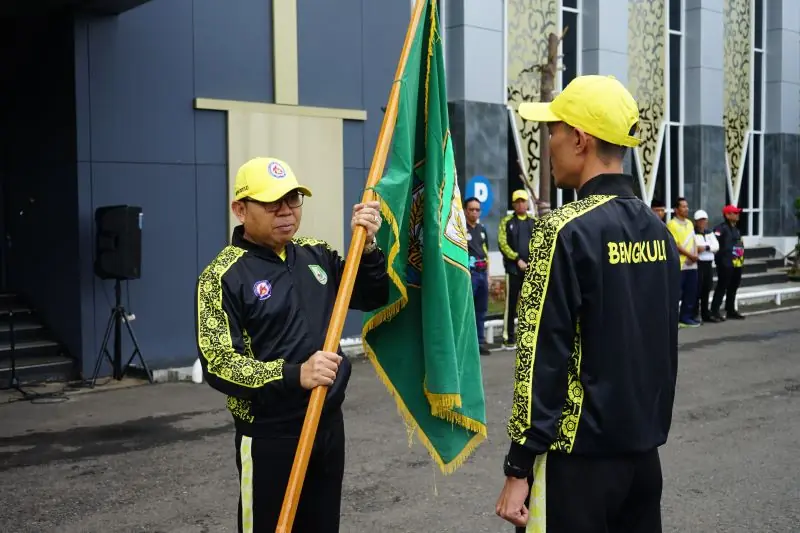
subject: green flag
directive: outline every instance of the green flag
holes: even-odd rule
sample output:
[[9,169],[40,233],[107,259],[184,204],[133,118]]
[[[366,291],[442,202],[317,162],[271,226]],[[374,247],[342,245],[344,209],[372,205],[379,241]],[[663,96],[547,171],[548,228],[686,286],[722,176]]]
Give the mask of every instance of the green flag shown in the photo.
[[434,2],[429,0],[419,24],[400,83],[398,115],[393,137],[388,169],[374,189],[380,200],[385,221],[378,233],[378,243],[387,255],[391,285],[389,305],[365,316],[362,337],[365,349],[379,376],[393,395],[407,424],[414,429],[443,472],[450,473],[457,469],[486,436],[485,404],[468,258],[466,225],[456,174],[449,124],[442,48]]

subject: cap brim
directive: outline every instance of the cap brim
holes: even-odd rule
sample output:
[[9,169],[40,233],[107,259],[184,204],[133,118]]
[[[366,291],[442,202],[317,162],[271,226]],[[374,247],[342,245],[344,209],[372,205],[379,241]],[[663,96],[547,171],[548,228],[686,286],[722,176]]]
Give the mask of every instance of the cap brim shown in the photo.
[[531,121],[542,122],[558,122],[562,120],[554,114],[550,107],[550,103],[542,102],[529,102],[520,104],[518,112],[523,119]]
[[288,187],[274,189],[255,194],[248,195],[248,197],[260,202],[272,202],[278,200],[293,190],[298,190],[306,196],[311,197],[312,195],[311,190],[306,187],[297,185],[289,184]]

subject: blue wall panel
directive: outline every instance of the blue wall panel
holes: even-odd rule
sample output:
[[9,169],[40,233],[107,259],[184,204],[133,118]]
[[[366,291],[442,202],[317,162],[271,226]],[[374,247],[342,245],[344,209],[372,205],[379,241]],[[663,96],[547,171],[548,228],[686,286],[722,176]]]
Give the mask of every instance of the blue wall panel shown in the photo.
[[[227,158],[227,130],[224,112],[193,110],[194,97],[272,102],[273,98],[271,32],[272,3],[268,0],[238,0],[234,3],[212,0],[155,0],[115,18],[77,18],[75,56],[78,155],[82,354],[84,371],[92,367],[103,335],[113,296],[113,283],[95,279],[92,269],[94,238],[93,213],[97,207],[117,203],[143,206],[143,242],[142,279],[129,282],[135,330],[147,361],[154,368],[190,365],[196,356],[193,308],[196,275],[228,241]],[[343,209],[347,245],[351,205],[359,201],[377,137],[409,17],[408,3],[353,0],[335,3],[298,0],[299,105],[366,109],[368,122],[344,122],[345,206],[317,206],[318,209]],[[345,326],[345,336],[360,332],[360,313],[351,313]]]
[[362,0],[339,0],[335,1],[297,0],[298,26],[299,86],[299,100],[301,105],[362,109],[363,104],[362,65],[361,49],[362,45]]
[[89,46],[92,147],[93,161],[160,163],[194,163],[193,111],[191,98],[193,94],[193,61],[192,0],[156,0],[114,18],[95,19],[90,23]]
[[[195,175],[193,166],[180,165],[114,163],[94,163],[92,167],[93,181],[93,195],[97,205],[124,203],[141,206],[143,213],[141,279],[129,282],[131,305],[129,311],[137,314],[133,325],[145,358],[161,366],[176,362],[186,362],[195,356],[192,340],[194,331],[192,306],[197,268],[197,221],[195,203]],[[113,281],[104,281],[97,279],[95,283],[96,331],[95,350],[99,348],[113,298]],[[126,335],[125,342],[128,355],[132,350]]]
[[195,90],[198,97],[210,97],[221,99],[273,102],[274,97],[272,78],[272,0],[238,0],[232,1],[210,0],[194,0],[193,22],[194,26],[194,48]]
[[196,236],[197,240],[197,269],[195,275],[199,275],[203,268],[214,259],[220,250],[228,241],[230,237],[228,233],[229,207],[227,200],[227,165],[198,165],[196,174],[197,194],[196,198],[197,220]]
[[362,2],[364,19],[363,30],[363,46],[361,50],[362,61],[365,66],[363,85],[364,97],[364,106],[370,118],[365,125],[364,142],[364,168],[369,168],[383,117],[381,107],[386,105],[397,66],[410,16],[409,3],[404,1],[380,2],[365,0]]
[[196,164],[201,165],[205,164],[218,165],[227,165],[227,113],[223,111],[195,110],[195,130]]

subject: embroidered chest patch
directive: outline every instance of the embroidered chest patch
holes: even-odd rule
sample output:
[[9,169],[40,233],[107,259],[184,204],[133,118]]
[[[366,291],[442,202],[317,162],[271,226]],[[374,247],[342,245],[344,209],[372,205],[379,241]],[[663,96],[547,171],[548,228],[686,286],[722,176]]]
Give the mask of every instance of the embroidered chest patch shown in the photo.
[[272,289],[270,282],[266,280],[261,280],[256,282],[253,286],[253,292],[258,299],[262,301],[267,299],[271,297]]
[[323,285],[327,284],[328,279],[327,274],[319,265],[309,265],[309,268],[319,283]]

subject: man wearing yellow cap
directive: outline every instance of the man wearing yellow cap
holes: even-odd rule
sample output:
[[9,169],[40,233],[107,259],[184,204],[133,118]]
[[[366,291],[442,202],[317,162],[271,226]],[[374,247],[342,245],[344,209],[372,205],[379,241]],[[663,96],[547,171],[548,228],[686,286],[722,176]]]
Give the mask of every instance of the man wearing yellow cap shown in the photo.
[[524,190],[517,190],[512,193],[512,201],[513,213],[502,218],[499,225],[498,236],[499,248],[503,256],[503,261],[506,274],[506,303],[504,313],[503,341],[506,348],[513,348],[516,342],[515,327],[515,322],[517,318],[517,304],[524,274],[528,266],[529,254],[529,243],[532,233],[534,222],[533,218],[528,215],[528,193]]
[[[322,385],[329,387],[295,520],[294,531],[338,532],[345,442],[341,405],[352,367],[344,354],[321,351],[344,266],[344,260],[323,241],[295,237],[301,220],[304,197],[311,197],[311,190],[299,184],[288,163],[272,158],[256,158],[242,165],[236,176],[232,211],[241,223],[233,230],[232,240],[198,277],[196,310],[198,347],[206,381],[213,388],[225,394],[235,425],[236,462],[240,478],[239,531],[245,533],[275,530],[312,388]],[[378,202],[354,205],[351,226],[363,225],[368,235],[349,307],[365,311],[376,309],[388,301],[388,280],[384,256],[373,238],[380,225]]]
[[576,190],[579,199],[537,219],[530,244],[531,255],[520,295],[513,405],[507,429],[512,442],[504,463],[505,485],[496,504],[496,513],[523,531],[542,533],[593,533],[598,532],[656,533],[661,531],[660,505],[662,478],[658,447],[666,441],[671,423],[677,366],[678,303],[680,291],[679,253],[665,225],[634,193],[632,177],[622,172],[626,150],[639,144],[635,134],[639,119],[637,104],[623,85],[610,76],[583,76],[575,78],[551,103],[522,104],[518,111],[525,120],[544,122],[549,129],[552,170],[557,187]]

